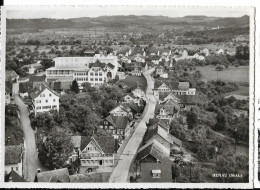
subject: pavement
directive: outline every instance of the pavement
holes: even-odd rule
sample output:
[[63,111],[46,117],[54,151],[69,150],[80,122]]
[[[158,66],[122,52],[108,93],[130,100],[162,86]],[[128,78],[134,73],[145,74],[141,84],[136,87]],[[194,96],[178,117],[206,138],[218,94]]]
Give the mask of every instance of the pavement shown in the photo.
[[31,126],[28,109],[27,108],[27,104],[26,106],[18,95],[19,86],[19,82],[14,84],[15,102],[18,106],[20,112],[20,116],[23,129],[24,133],[25,143],[24,145],[25,149],[25,153],[23,163],[24,161],[24,170],[23,168],[24,173],[24,177],[27,181],[32,182],[34,181],[36,173],[38,168],[44,169],[41,165],[38,159],[36,147],[35,137],[35,133]]
[[144,75],[147,81],[147,87],[146,96],[148,100],[147,105],[147,109],[145,109],[143,118],[140,122],[132,136],[129,140],[123,152],[119,158],[119,160],[110,177],[109,182],[116,183],[122,183],[129,182],[128,176],[131,165],[133,162],[135,158],[137,151],[141,144],[145,133],[147,128],[146,126],[146,122],[148,122],[150,118],[153,118],[155,109],[156,101],[153,95],[154,81],[152,77],[151,78],[151,74],[154,70],[154,68],[152,68],[145,72]]

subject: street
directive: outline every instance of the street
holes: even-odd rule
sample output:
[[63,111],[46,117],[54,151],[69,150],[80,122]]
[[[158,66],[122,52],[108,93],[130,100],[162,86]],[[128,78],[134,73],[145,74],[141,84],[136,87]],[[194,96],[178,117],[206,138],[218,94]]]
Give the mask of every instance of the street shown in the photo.
[[19,88],[19,83],[15,83],[14,86],[15,99],[15,103],[18,105],[20,113],[21,121],[24,133],[25,143],[24,147],[25,147],[24,165],[24,178],[28,181],[33,182],[38,168],[42,168],[40,163],[37,157],[37,153],[35,139],[35,135],[34,131],[31,127],[28,110],[26,105],[25,105],[21,99],[18,94]]
[[144,135],[146,131],[146,122],[148,122],[150,118],[154,118],[154,112],[156,103],[152,90],[154,86],[154,82],[150,74],[154,71],[154,67],[145,72],[144,75],[147,81],[147,87],[146,96],[149,101],[147,103],[147,109],[145,109],[144,117],[143,118],[137,127],[135,131],[126,146],[122,154],[119,159],[117,166],[114,169],[110,177],[109,182],[117,183],[118,182],[122,183],[124,182],[128,182],[128,175],[130,168],[131,165],[135,158],[138,149],[142,142]]

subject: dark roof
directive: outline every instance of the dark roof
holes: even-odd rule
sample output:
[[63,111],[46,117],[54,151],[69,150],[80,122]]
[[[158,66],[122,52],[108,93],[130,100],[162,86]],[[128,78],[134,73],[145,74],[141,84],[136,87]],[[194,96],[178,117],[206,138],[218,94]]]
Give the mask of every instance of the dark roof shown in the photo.
[[11,182],[28,182],[24,179],[17,173],[13,170],[11,170],[11,171],[5,178],[5,182],[8,182],[10,179],[11,177]]
[[106,120],[114,126],[115,128],[120,129],[125,129],[127,126],[129,120],[127,116],[110,116],[110,115],[104,119]]
[[166,80],[155,80],[154,89],[158,89],[163,83],[168,86],[171,90],[188,90],[190,85],[189,82],[177,82]]
[[[171,168],[172,164],[169,162],[165,163],[141,163],[140,167],[141,167],[140,179],[137,181],[142,182],[152,182],[156,183],[163,182],[173,182],[172,179],[172,173]],[[152,170],[160,170],[161,172],[161,177],[159,178],[153,178],[152,174]]]
[[167,113],[167,114],[172,115],[173,115],[178,111],[180,110],[180,105],[178,103],[171,99],[170,99],[165,102],[161,104],[157,104],[155,109],[155,113],[157,113],[158,114],[161,108],[164,108]]
[[106,65],[105,63],[101,63],[98,59],[95,63],[91,63],[89,64],[89,68],[95,67],[99,67],[103,69]]
[[46,77],[45,75],[41,76],[31,75],[29,78],[29,82],[44,82]]
[[93,135],[92,137],[88,136],[82,136],[81,138],[81,142],[80,149],[83,150],[90,142],[90,141],[94,140],[95,143],[95,140],[105,154],[110,154],[114,153],[115,147],[115,141],[113,137],[111,136],[101,136]]
[[108,62],[107,66],[113,69],[114,69],[115,66],[113,64],[109,63]]
[[168,131],[170,128],[171,127],[162,120],[157,118],[152,118],[150,119],[149,120],[149,121],[147,125],[148,127],[148,129],[153,126],[157,126],[160,125],[164,130]]
[[166,162],[168,161],[168,157],[156,143],[152,142],[152,144],[148,145],[149,146],[145,145],[144,146],[140,148],[136,156],[136,161],[140,162],[141,161],[149,155],[150,155],[161,162]]
[[33,99],[37,97],[46,89],[48,89],[49,90],[57,96],[59,95],[54,91],[49,88],[45,83],[41,83],[39,87],[35,89],[32,93],[30,93],[31,98]]
[[19,83],[19,92],[22,93],[31,92],[29,91],[33,90],[33,87],[32,83],[28,82],[24,82],[26,83]]
[[21,162],[22,156],[22,146],[20,145],[13,145],[11,146],[5,146],[5,165],[10,164],[17,164]]
[[194,105],[200,103],[200,97],[197,95],[176,95],[176,96],[180,101],[181,104],[192,105]]
[[128,107],[133,111],[137,113],[141,113],[142,111],[141,107],[140,107],[135,103],[124,103],[122,104],[124,108],[127,108]]
[[38,182],[69,182],[69,173],[67,168],[61,168],[63,169],[58,169],[50,171],[40,172],[42,173],[37,173],[37,178]]
[[13,85],[11,81],[6,81],[5,84],[5,89],[6,93],[10,94],[11,92],[12,94]]

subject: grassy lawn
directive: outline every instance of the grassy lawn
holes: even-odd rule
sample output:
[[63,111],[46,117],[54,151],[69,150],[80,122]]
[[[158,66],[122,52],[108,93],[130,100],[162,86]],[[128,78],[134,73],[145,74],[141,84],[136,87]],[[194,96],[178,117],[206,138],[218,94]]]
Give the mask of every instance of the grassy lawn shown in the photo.
[[147,86],[147,82],[144,76],[129,76],[131,75],[127,76],[124,80],[119,81],[122,82],[127,85],[127,86],[131,88],[135,88],[137,84],[138,84],[138,85],[140,88],[145,90]]
[[219,79],[225,81],[231,81],[236,82],[245,86],[247,84],[248,87],[249,83],[249,67],[247,66],[241,66],[237,68],[235,67],[231,67],[222,71],[216,71],[215,66],[211,66],[201,66],[197,67],[197,71],[198,70],[201,72],[202,76],[202,78],[204,81],[215,80]]

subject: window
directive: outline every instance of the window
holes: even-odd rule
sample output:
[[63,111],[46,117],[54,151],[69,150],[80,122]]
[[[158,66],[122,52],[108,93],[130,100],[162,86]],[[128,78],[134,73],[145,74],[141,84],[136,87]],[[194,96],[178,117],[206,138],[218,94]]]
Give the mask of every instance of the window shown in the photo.
[[93,72],[92,73],[91,71],[90,76],[93,76]]
[[96,79],[95,77],[95,81],[98,81],[97,77]]
[[58,107],[55,105],[53,105],[52,108],[55,109]]
[[102,76],[102,72],[99,72],[99,76]]
[[98,76],[98,73],[96,71],[95,76]]
[[160,178],[161,176],[161,170],[152,170],[152,174],[153,178]]
[[36,100],[36,103],[41,103],[41,100]]
[[49,94],[50,98],[52,95],[53,94]]
[[48,100],[45,100],[46,103],[48,103]]
[[41,109],[41,106],[37,106],[39,107],[36,107],[36,109]]
[[45,94],[41,94],[40,97],[45,97]]
[[106,125],[109,123],[106,121],[103,123]]
[[57,99],[53,99],[53,102],[57,101],[55,100]]
[[90,81],[93,81],[93,78],[90,78]]
[[102,78],[99,78],[99,81],[102,81]]
[[16,171],[18,171],[18,167],[16,167]]

